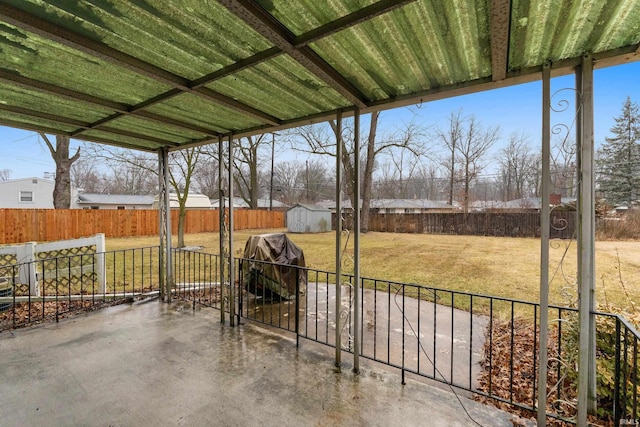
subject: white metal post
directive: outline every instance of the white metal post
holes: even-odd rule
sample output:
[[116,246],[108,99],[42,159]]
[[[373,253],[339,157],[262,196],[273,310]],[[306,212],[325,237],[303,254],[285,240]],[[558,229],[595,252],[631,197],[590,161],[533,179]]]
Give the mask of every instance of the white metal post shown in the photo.
[[577,241],[578,257],[579,319],[578,403],[577,426],[587,426],[587,413],[595,413],[596,408],[595,355],[595,285],[595,198],[594,165],[593,110],[593,60],[591,54],[584,54],[582,62],[576,73],[576,85],[580,98],[576,134],[578,175],[578,237]]
[[29,287],[29,294],[33,296],[39,296],[40,292],[37,279],[36,258],[35,254],[37,242],[28,242],[18,246],[16,250],[16,255],[17,263],[22,265],[21,266],[18,273],[19,279],[19,283],[28,283]]
[[97,264],[95,273],[98,279],[99,289],[99,293],[104,294],[106,291],[106,280],[105,257],[106,248],[105,239],[105,233],[99,233],[95,235],[96,242]]
[[336,277],[335,292],[336,299],[335,312],[336,338],[335,339],[336,343],[335,352],[335,366],[340,368],[341,364],[342,343],[341,345],[341,313],[342,307],[341,298],[341,273],[342,245],[341,239],[342,235],[342,219],[341,215],[342,207],[342,156],[343,152],[342,141],[342,113],[340,110],[337,115],[336,126],[336,193],[335,197],[336,201],[336,222],[335,220],[336,228],[335,273]]
[[540,324],[538,394],[537,422],[538,426],[546,426],[547,377],[548,352],[547,348],[548,340],[548,315],[549,293],[549,251],[550,229],[550,147],[550,110],[551,106],[550,81],[551,64],[548,62],[543,65],[542,80],[542,163],[541,206],[540,220],[541,231],[540,286]]
[[361,336],[360,325],[360,265],[360,218],[361,214],[360,209],[360,140],[359,136],[360,130],[360,110],[356,109],[354,115],[354,164],[353,173],[355,206],[353,206],[354,212],[353,224],[354,234],[354,367],[353,369],[355,373],[359,373],[360,336]]
[[166,301],[170,303],[172,299],[173,267],[172,269],[172,245],[171,238],[172,234],[171,219],[170,190],[168,157],[168,149],[164,148],[162,151],[163,155],[163,163],[164,171],[163,175],[164,179],[164,185],[162,190],[164,194],[165,234],[165,243],[166,247],[165,256],[166,265],[165,284],[165,289]]

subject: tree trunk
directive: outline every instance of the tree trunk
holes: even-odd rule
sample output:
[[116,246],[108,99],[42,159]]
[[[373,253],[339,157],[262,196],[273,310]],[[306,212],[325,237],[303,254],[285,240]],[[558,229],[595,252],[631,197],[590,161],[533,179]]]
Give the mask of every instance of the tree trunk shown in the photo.
[[[373,177],[373,173],[375,157],[375,141],[379,111],[371,114],[370,126],[367,144],[367,150],[362,189],[362,206],[360,226],[360,231],[363,233],[367,233],[369,228],[370,205]],[[355,206],[359,206],[357,201]]]
[[186,210],[182,205],[179,211],[178,228],[178,248],[183,248],[185,247],[184,236],[184,228],[186,216]]
[[53,192],[53,203],[55,209],[69,209],[71,204],[71,180],[70,175],[71,165],[80,157],[80,147],[70,159],[69,154],[70,136],[56,135],[56,147],[53,146],[45,134],[40,133],[46,144],[49,149],[56,166],[54,191]]

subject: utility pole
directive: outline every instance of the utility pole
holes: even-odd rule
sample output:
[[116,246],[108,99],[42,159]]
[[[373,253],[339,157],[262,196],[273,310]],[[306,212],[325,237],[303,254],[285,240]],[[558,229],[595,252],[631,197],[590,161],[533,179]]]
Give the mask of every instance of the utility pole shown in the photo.
[[306,202],[309,203],[309,167],[308,160],[306,160]]

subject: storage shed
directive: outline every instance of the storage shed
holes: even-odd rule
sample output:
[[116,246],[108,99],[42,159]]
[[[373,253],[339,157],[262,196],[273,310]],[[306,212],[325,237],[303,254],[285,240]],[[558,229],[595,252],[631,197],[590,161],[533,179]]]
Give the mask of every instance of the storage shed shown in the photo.
[[298,204],[287,210],[286,218],[287,220],[287,228],[290,233],[310,233],[327,232],[331,230],[331,223],[332,219],[330,210],[322,207]]

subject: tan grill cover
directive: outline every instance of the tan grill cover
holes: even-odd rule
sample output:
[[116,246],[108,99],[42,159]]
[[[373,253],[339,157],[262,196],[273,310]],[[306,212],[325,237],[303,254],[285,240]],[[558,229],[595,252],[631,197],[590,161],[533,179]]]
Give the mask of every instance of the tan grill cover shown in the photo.
[[[296,283],[296,268],[290,268],[283,265],[273,265],[281,264],[304,267],[306,266],[303,251],[296,245],[283,233],[268,234],[251,236],[246,243],[242,261],[243,285],[250,293],[267,298],[278,296],[287,299],[295,299]],[[305,269],[297,271],[301,293],[306,289],[307,277]],[[251,262],[256,260],[265,262]]]

